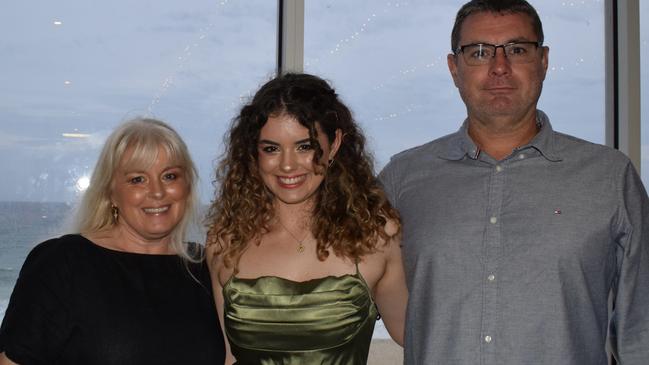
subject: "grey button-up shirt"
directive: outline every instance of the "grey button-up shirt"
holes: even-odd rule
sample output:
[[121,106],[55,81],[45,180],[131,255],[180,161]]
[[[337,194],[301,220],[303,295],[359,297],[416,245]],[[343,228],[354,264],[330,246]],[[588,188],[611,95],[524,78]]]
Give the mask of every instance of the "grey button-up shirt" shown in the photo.
[[[468,135],[466,122],[458,132],[395,155],[380,176],[390,200],[402,215],[404,259],[410,296],[407,315],[405,353],[405,364],[562,364],[587,365],[608,364],[604,345],[610,328],[613,351],[622,365],[649,364],[649,200],[640,180],[629,160],[621,152],[553,131],[547,118],[540,110],[536,116],[541,129],[530,144],[516,149],[500,162],[479,151]],[[616,309],[609,314],[607,302],[610,293]]]

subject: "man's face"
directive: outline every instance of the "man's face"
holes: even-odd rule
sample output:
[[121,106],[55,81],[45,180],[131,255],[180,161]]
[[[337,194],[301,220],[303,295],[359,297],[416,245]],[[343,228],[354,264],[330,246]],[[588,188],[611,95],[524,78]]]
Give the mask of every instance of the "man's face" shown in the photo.
[[[534,49],[537,54],[533,62],[525,63],[511,64],[505,56],[502,48],[497,49],[495,57],[485,65],[473,66],[467,65],[461,53],[449,55],[447,59],[450,72],[463,100],[466,105],[469,118],[476,119],[484,123],[500,118],[515,121],[520,121],[530,117],[534,114],[548,65],[548,47]],[[538,41],[529,16],[525,14],[504,14],[483,12],[474,14],[466,18],[461,28],[459,45],[482,43],[498,45],[521,41]]]

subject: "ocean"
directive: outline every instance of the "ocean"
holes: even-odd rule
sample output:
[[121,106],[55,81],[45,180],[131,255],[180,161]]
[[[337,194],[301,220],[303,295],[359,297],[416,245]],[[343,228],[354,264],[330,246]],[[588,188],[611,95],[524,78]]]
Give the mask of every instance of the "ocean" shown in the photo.
[[[37,244],[49,238],[57,237],[70,231],[66,229],[73,208],[68,204],[61,203],[14,202],[0,202],[0,321],[3,317],[14,285],[22,265],[29,251]],[[378,320],[374,334],[374,339],[381,339],[390,338],[382,322]],[[202,238],[194,240],[202,242]]]
[[58,236],[64,232],[64,226],[68,219],[71,208],[68,204],[60,203],[14,202],[0,202],[0,319],[3,318],[10,295],[22,265],[28,253],[36,244],[52,237]]

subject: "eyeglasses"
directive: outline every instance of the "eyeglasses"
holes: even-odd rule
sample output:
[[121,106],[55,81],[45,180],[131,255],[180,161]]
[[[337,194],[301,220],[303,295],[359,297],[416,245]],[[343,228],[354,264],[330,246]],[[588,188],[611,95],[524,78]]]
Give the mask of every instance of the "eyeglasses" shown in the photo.
[[536,54],[536,50],[541,46],[541,42],[524,41],[519,42],[514,42],[501,45],[497,45],[482,43],[471,44],[459,46],[454,52],[455,56],[461,53],[466,64],[472,66],[477,66],[489,64],[494,59],[498,48],[502,48],[505,56],[510,63],[515,64],[529,63],[535,60]]

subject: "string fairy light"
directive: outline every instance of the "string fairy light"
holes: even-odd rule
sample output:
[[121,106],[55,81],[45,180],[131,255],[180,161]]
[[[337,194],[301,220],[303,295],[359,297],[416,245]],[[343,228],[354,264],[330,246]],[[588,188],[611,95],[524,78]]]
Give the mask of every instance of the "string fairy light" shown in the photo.
[[[174,84],[175,80],[175,76],[179,74],[185,68],[192,56],[193,50],[197,49],[200,45],[207,37],[211,30],[214,26],[214,22],[210,22],[209,24],[200,30],[196,39],[185,46],[178,56],[176,56],[176,65],[173,71],[162,80],[160,88],[154,95],[147,109],[147,115],[153,115],[153,110],[159,103],[162,98]],[[226,6],[229,2],[229,0],[222,0],[217,4],[217,8]]]
[[[330,48],[324,52],[325,57],[323,58],[316,57],[309,60],[305,60],[305,66],[309,67],[310,66],[316,65],[330,57],[338,56],[343,51],[353,45],[361,39],[363,34],[376,22],[377,12],[372,12],[372,13],[364,17],[361,24],[357,26],[346,36],[340,39]],[[387,2],[382,10],[377,13],[382,14],[386,14],[393,8],[398,8],[407,6],[409,2]]]

